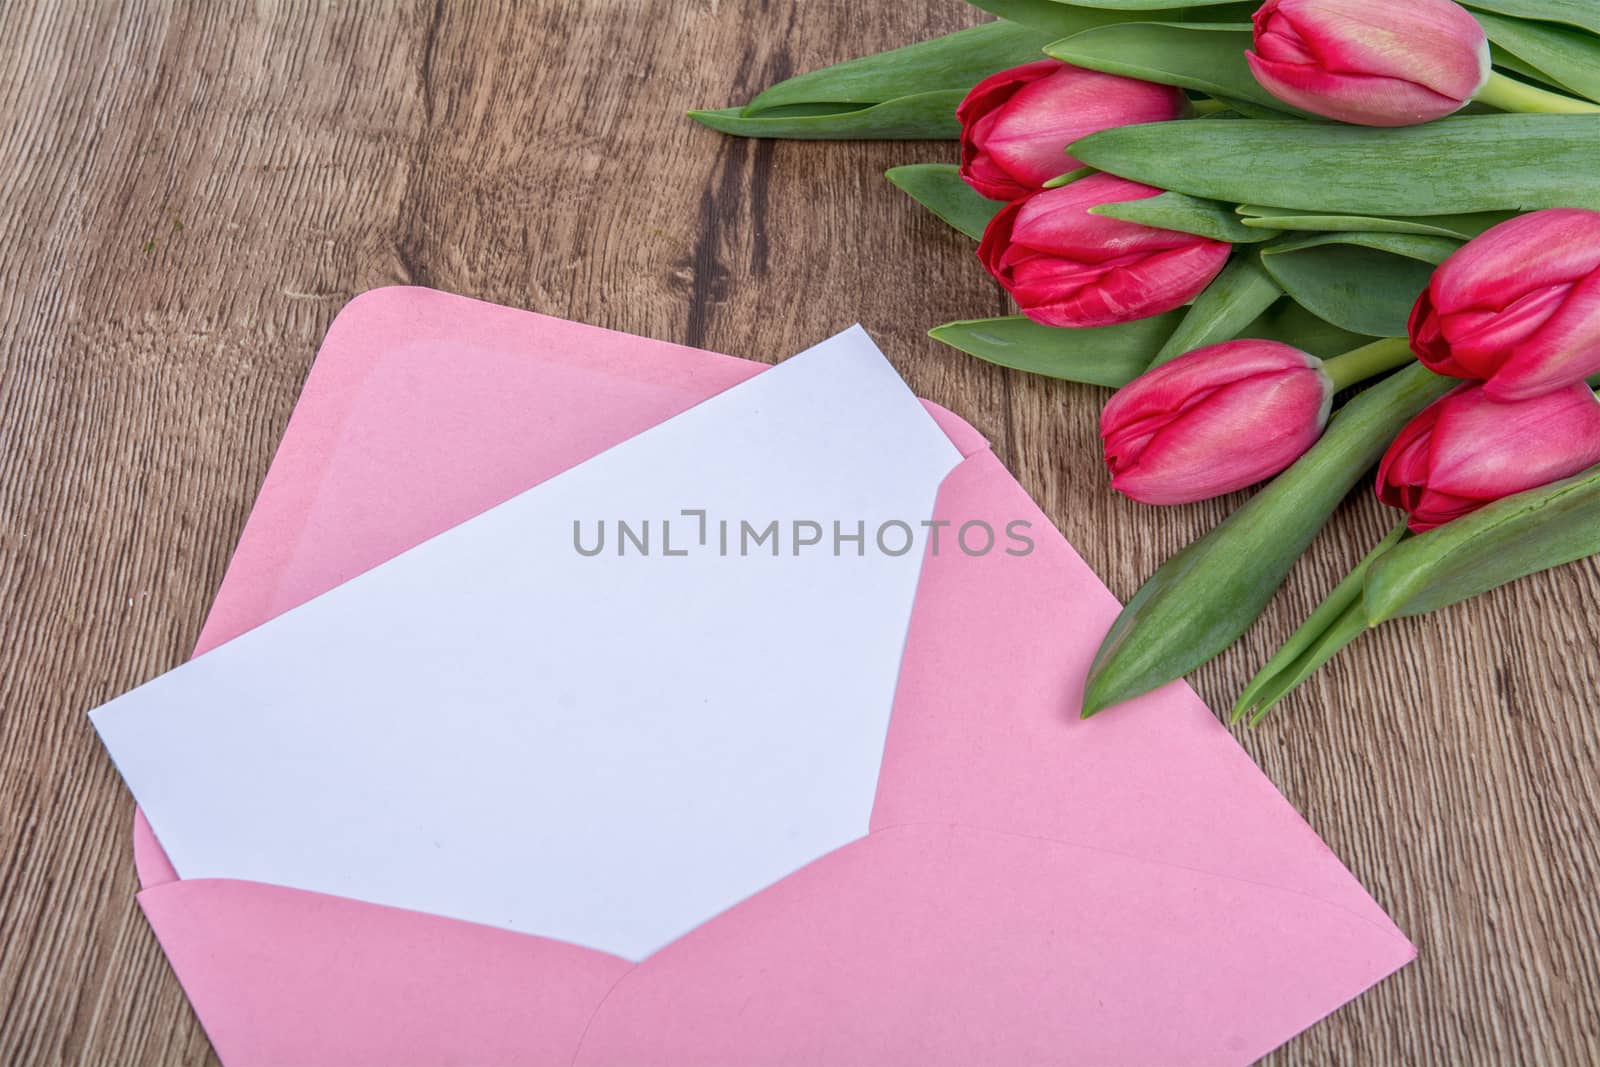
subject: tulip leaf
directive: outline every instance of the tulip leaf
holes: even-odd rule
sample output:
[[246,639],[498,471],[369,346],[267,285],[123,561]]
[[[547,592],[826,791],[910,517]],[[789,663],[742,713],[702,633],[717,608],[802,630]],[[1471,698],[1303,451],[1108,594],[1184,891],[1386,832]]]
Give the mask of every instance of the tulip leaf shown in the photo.
[[1276,234],[1252,229],[1244,225],[1230,206],[1177,193],[1164,193],[1153,197],[1103,204],[1090,208],[1090,213],[1136,223],[1194,234],[1235,244],[1261,242],[1271,239]]
[[959,136],[960,128],[953,111],[964,95],[962,89],[924,93],[900,98],[869,106],[820,114],[761,114],[745,117],[738,108],[689,112],[690,117],[719,132],[742,136],[810,140],[840,140],[863,139],[914,140],[954,139]]
[[1252,680],[1238,698],[1230,718],[1235,723],[1249,714],[1253,725],[1259,723],[1274,705],[1368,628],[1362,602],[1365,578],[1372,562],[1409,534],[1403,519],[1340,583]]
[[1462,240],[1445,237],[1387,232],[1342,231],[1291,237],[1275,243],[1261,251],[1264,256],[1281,255],[1329,245],[1354,245],[1390,253],[1436,266],[1453,254],[1462,244]]
[[1151,367],[1158,366],[1195,349],[1233,339],[1257,320],[1283,296],[1282,291],[1263,269],[1256,254],[1248,251],[1235,255],[1227,266],[1189,308],[1182,321],[1150,362]]
[[1567,89],[1549,75],[1537,69],[1491,42],[1492,65],[1497,69],[1517,74],[1527,80],[1541,83],[1547,87],[1560,91]]
[[1116,24],[1085,31],[1047,45],[1045,51],[1051,56],[1074,65],[1135,78],[1178,86],[1283,112],[1294,110],[1261,88],[1250,71],[1243,54],[1253,43],[1249,25],[1225,24],[1208,25],[1140,22]]
[[1269,120],[1210,123],[1158,123],[1108,129],[1071,144],[1068,152],[1085,164],[1151,185],[1225,202],[1312,209],[1319,214],[1426,215],[1558,207],[1600,207],[1600,116],[1494,114],[1452,117],[1410,128],[1376,129],[1338,124]]
[[1045,181],[1042,187],[1048,189],[1063,187],[1083,178],[1099,172],[1085,167],[1072,170]]
[[1600,8],[1591,0],[1467,0],[1464,6],[1478,11],[1535,20],[1563,23],[1600,35]]
[[1330,232],[1406,233],[1468,240],[1488,229],[1515,216],[1514,212],[1492,212],[1447,216],[1392,217],[1307,214],[1288,209],[1265,208],[1248,205],[1238,208],[1244,226],[1254,229]]
[[1282,119],[1289,106],[1279,102],[1273,108],[1225,96],[1215,96],[1214,99],[1228,107],[1233,114],[1224,113],[1210,117],[1264,119]]
[[1412,307],[1432,275],[1430,264],[1388,252],[1352,244],[1330,244],[1261,257],[1265,270],[1286,293],[1306,309],[1342,329],[1371,336],[1397,336],[1405,334]]
[[1120,9],[1051,0],[967,0],[974,6],[1008,20],[1051,35],[1053,39],[1070,36],[1089,29],[1121,22],[1189,22],[1248,21],[1257,4],[1236,0],[1218,0],[1208,5],[1184,5],[1181,0],[1171,0],[1137,9]]
[[959,168],[951,164],[916,164],[892,168],[884,174],[889,181],[957,230],[973,239],[980,239],[988,223],[1005,204],[982,197],[959,178]]
[[1291,299],[1286,298],[1279,301],[1259,318],[1239,333],[1240,337],[1276,340],[1293,346],[1323,359],[1329,359],[1370,343],[1374,337],[1345,330],[1308,311]]
[[1231,0],[1052,0],[1060,3],[1089,8],[1120,11],[1138,12],[1144,14],[1163,8],[1201,9],[1222,5]]
[[1398,431],[1419,411],[1458,384],[1414,364],[1359,394],[1335,416],[1321,440],[1298,461],[1209,533],[1164,563],[1130,601],[1109,632],[1090,669],[1083,703],[1086,716],[1146,693],[1184,675],[1226,649],[1260,614],[1337,505],[1378,459]]
[[1393,618],[1418,615],[1460,602],[1522,577],[1600,553],[1600,466],[1577,476],[1505,498],[1396,546],[1373,563],[1366,577],[1364,603],[1368,623],[1373,626]]
[[1538,23],[1480,12],[1478,16],[1493,43],[1557,81],[1567,89],[1595,101],[1600,101],[1600,37],[1566,26],[1549,23]]
[[978,358],[1000,366],[1059,379],[1119,388],[1146,370],[1154,353],[1183,317],[1181,310],[1157,316],[1113,326],[1078,329],[1049,328],[1021,316],[947,323],[929,331],[933,338]]
[[739,112],[744,117],[754,117],[778,108],[804,104],[845,104],[870,105],[935,91],[960,90],[962,95],[981,79],[998,71],[1042,58],[1042,48],[1051,41],[1049,35],[1004,21],[985,24],[912,45],[853,60],[793,77],[765,90]]

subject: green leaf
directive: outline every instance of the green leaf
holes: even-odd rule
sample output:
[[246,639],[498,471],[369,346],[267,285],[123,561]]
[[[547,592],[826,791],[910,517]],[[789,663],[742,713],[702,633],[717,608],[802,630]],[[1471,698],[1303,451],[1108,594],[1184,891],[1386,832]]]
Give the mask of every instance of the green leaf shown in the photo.
[[1092,665],[1086,687],[1083,713],[1087,716],[1160,687],[1204,663],[1228,647],[1257,618],[1339,502],[1379,458],[1396,433],[1421,409],[1458,384],[1414,364],[1359,394],[1334,418],[1322,439],[1298,461],[1211,532],[1167,561],[1138,591],[1112,627]]
[[1527,80],[1540,83],[1549,88],[1559,91],[1567,88],[1548,75],[1491,42],[1491,50],[1492,66],[1502,71],[1514,73]]
[[1390,619],[1423,614],[1470,598],[1527,575],[1600,553],[1600,466],[1577,476],[1499,500],[1473,513],[1399,544],[1372,564],[1365,583],[1365,610],[1368,623],[1375,626]]
[[1332,592],[1252,680],[1238,698],[1230,718],[1235,723],[1247,715],[1252,716],[1251,724],[1255,725],[1285,696],[1367,629],[1362,599],[1365,578],[1372,562],[1408,534],[1403,520],[1352,571]]
[[1043,184],[1043,188],[1049,189],[1062,187],[1080,179],[1099,172],[1090,167],[1077,168],[1047,180]]
[[1600,117],[1501,114],[1448,118],[1415,127],[1384,129],[1278,120],[1149,124],[1108,129],[1073,144],[1068,151],[1085,164],[1151,185],[1225,202],[1311,209],[1318,214],[1424,215],[1534,209],[1559,206],[1600,208]]
[[1145,370],[1157,350],[1182,317],[1181,310],[1120,325],[1081,329],[1061,329],[1044,326],[1020,316],[952,322],[930,330],[931,337],[989,363],[1044,376],[1119,389]]
[[1600,10],[1592,0],[1468,0],[1464,5],[1474,10],[1521,18],[1563,23],[1583,29],[1595,34],[1600,34]]
[[1053,57],[1078,66],[1181,87],[1284,112],[1294,111],[1258,85],[1243,56],[1253,41],[1249,27],[1230,24],[1208,25],[1141,22],[1119,24],[1088,30],[1048,45],[1045,51]]
[[1355,245],[1386,252],[1437,266],[1460,248],[1462,240],[1436,236],[1386,232],[1342,231],[1293,237],[1275,243],[1261,251],[1264,256],[1281,255],[1329,245]]
[[1532,22],[1480,12],[1477,17],[1484,26],[1492,42],[1558,82],[1567,89],[1600,102],[1600,38],[1570,27],[1549,23]]
[[1262,256],[1263,267],[1284,292],[1312,313],[1341,328],[1356,333],[1380,337],[1405,335],[1412,307],[1431,277],[1432,267],[1425,262],[1353,244],[1329,244],[1306,249]]
[[1194,234],[1235,244],[1260,242],[1271,239],[1277,234],[1252,229],[1244,225],[1231,207],[1217,202],[1169,192],[1143,199],[1102,204],[1090,209],[1090,213],[1122,220]]
[[1005,204],[982,197],[959,178],[959,167],[951,164],[915,164],[889,169],[885,175],[888,180],[956,229],[971,238],[980,239],[988,223]]
[[1256,321],[1240,332],[1239,337],[1276,340],[1293,346],[1323,359],[1329,359],[1370,343],[1375,338],[1342,329],[1313,314],[1291,299],[1286,298],[1279,301]]
[[744,116],[738,108],[688,112],[690,117],[719,132],[742,136],[812,140],[884,139],[897,140],[933,140],[958,138],[960,130],[953,111],[965,94],[961,89],[925,93],[846,111],[816,115],[768,115]]
[[[1315,620],[1320,628],[1308,635],[1306,647],[1290,660],[1271,663],[1241,696],[1230,716],[1230,722],[1237,722],[1246,715],[1250,715],[1250,725],[1255,726],[1264,720],[1274,706],[1350,644],[1367,632],[1368,628],[1359,603],[1354,601],[1325,620]],[[1355,593],[1358,602],[1360,591],[1358,583]]]
[[1515,212],[1490,212],[1460,215],[1397,217],[1307,214],[1290,209],[1265,208],[1252,205],[1238,207],[1244,226],[1254,229],[1336,232],[1407,233],[1469,240],[1491,227],[1514,217]]
[[1236,254],[1228,265],[1194,302],[1178,326],[1150,363],[1152,368],[1198,348],[1233,339],[1255,322],[1283,296],[1282,291],[1263,270],[1257,254],[1248,251]]
[[1216,117],[1234,118],[1239,117],[1254,119],[1273,119],[1282,120],[1289,106],[1279,102],[1271,107],[1223,96],[1213,97],[1228,107],[1233,114],[1224,113]]
[[793,77],[765,90],[740,112],[743,117],[755,117],[772,109],[802,104],[869,105],[935,91],[960,90],[962,96],[978,81],[992,73],[1040,58],[1051,36],[1011,23],[996,21],[909,46],[853,60]]
[[1239,2],[1220,0],[1213,4],[1197,6],[1183,6],[1179,3],[1154,4],[1142,9],[1106,9],[1079,3],[1070,4],[1056,0],[968,0],[972,5],[1010,21],[1052,35],[1052,39],[1066,37],[1089,29],[1121,22],[1187,22],[1248,21],[1256,6],[1255,2]]
[[1088,8],[1095,8],[1108,10],[1147,13],[1161,9],[1184,9],[1186,13],[1205,8],[1217,6],[1231,2],[1229,0],[1053,0],[1055,2]]

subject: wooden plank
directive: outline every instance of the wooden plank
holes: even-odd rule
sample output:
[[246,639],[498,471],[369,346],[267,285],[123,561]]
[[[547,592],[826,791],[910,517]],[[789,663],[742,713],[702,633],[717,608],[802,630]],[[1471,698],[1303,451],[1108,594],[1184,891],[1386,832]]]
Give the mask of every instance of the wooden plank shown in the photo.
[[[980,18],[960,5],[554,0],[534,4],[198,5],[147,1],[124,4],[0,6],[0,411],[0,1064],[173,1065],[215,1061],[137,909],[127,835],[131,805],[86,723],[87,708],[183,660],[194,639],[324,329],[346,298],[373,286],[407,281],[759,359],[790,353],[858,319],[874,333],[917,390],[972,420],[1095,568],[1125,597],[1160,559],[1217,520],[1222,504],[1152,512],[1111,496],[1096,456],[1099,391],[996,370],[926,340],[929,325],[1005,310],[965,243],[880,179],[889,165],[952,158],[952,146],[761,143],[723,139],[678,117],[688,107],[730,104],[795,71],[965,26]],[[1600,570],[1591,561],[1368,639],[1242,742],[1422,948],[1418,963],[1277,1053],[1270,1062],[1590,1062],[1600,1059],[1599,787],[1596,774]],[[1386,522],[1366,495],[1352,502],[1261,626],[1195,681],[1203,696],[1221,706]]]

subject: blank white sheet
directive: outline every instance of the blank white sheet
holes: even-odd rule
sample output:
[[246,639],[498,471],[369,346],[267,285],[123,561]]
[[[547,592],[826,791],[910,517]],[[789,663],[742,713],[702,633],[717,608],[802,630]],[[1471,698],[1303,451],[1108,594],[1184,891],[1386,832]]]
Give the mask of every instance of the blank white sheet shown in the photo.
[[[889,557],[870,542],[880,522],[930,519],[938,486],[961,456],[858,326],[747,381],[97,709],[91,719],[182,878],[224,877],[273,883],[500,926],[640,959],[752,893],[866,831],[923,550]],[[794,555],[788,536],[794,519],[867,528],[866,554],[834,556],[830,542]],[[718,520],[780,521],[782,552],[718,553]],[[651,555],[616,555],[614,521],[651,519]],[[591,548],[598,520],[607,520],[607,551],[588,559],[573,548],[574,519]],[[673,516],[673,548],[691,548],[682,558],[661,555],[660,521]],[[711,524],[707,547],[684,508],[705,509]]]

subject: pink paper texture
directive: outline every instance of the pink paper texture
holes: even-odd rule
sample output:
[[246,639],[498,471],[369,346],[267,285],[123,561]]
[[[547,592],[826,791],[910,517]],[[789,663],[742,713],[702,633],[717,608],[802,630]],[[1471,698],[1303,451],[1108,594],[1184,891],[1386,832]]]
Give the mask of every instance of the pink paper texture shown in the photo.
[[[1032,520],[1037,549],[1027,557],[942,552],[926,558],[905,652],[869,835],[796,872],[638,964],[546,939],[274,886],[219,880],[178,881],[141,818],[135,840],[144,911],[227,1065],[822,1064],[1248,1063],[1412,959],[1411,945],[1184,684],[1085,723],[1076,715],[1085,670],[1118,605],[967,424],[930,406],[966,458],[940,489],[938,519]],[[357,297],[331,327],[199,642],[208,649],[758,372],[760,365],[415,288],[390,288]]]

